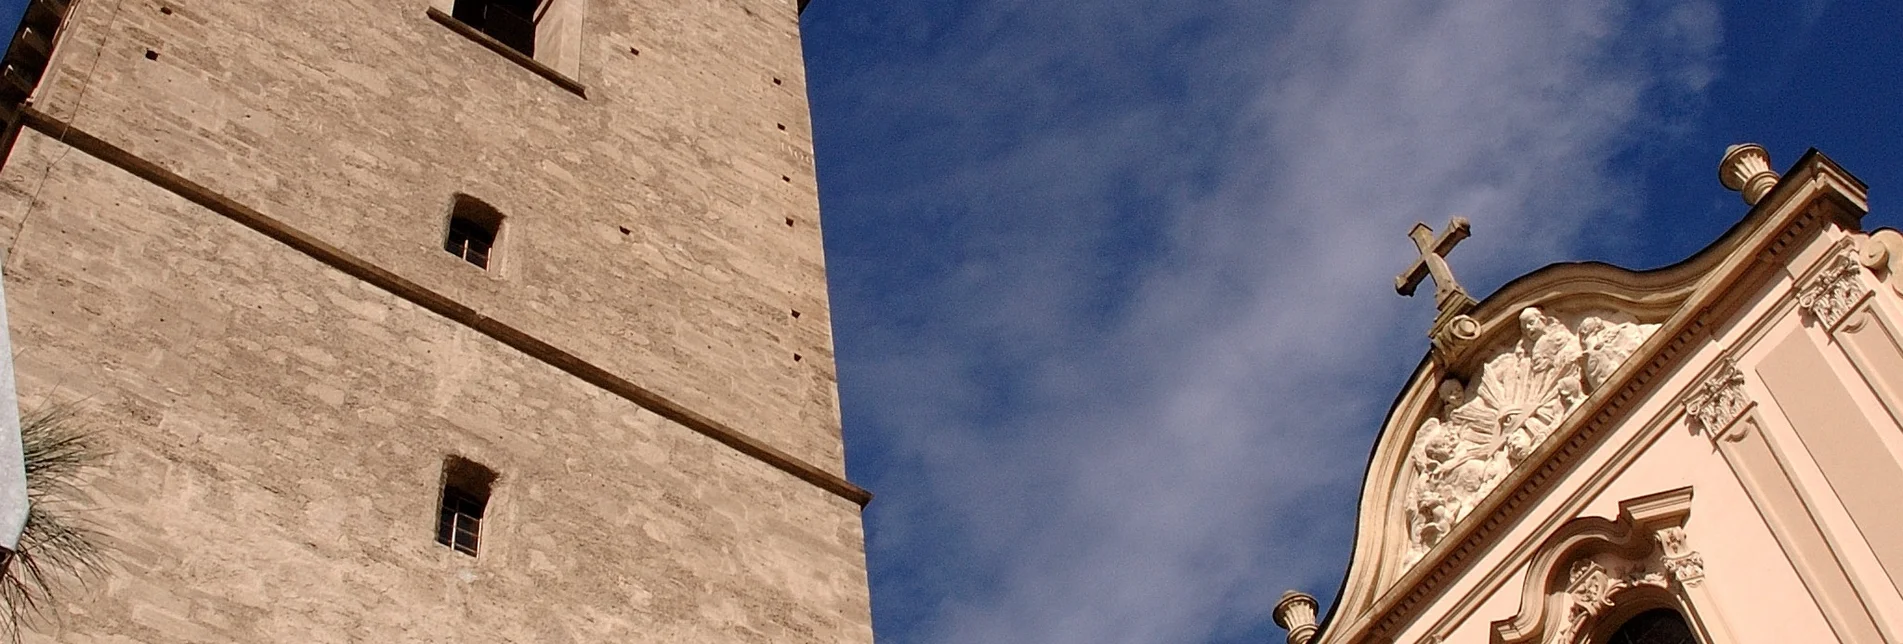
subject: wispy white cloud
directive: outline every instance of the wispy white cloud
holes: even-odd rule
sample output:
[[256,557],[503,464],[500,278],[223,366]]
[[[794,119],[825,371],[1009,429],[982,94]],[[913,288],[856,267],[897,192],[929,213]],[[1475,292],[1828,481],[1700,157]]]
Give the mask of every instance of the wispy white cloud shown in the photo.
[[820,132],[822,161],[832,146],[891,145],[875,165],[835,170],[841,176],[888,176],[881,184],[829,188],[825,198],[844,391],[855,476],[882,494],[869,513],[882,642],[1211,642],[1259,635],[1274,597],[1290,586],[1327,594],[1339,580],[1366,450],[1397,385],[1420,357],[1430,303],[1395,298],[1390,284],[1413,250],[1402,234],[1417,219],[1440,226],[1451,213],[1472,217],[1476,231],[1454,262],[1478,288],[1566,255],[1584,225],[1626,212],[1613,155],[1657,130],[1674,98],[1703,89],[1717,32],[1714,8],[1702,3],[1651,6],[1613,0],[1537,4],[1502,0],[1308,2],[1269,6],[1253,2],[976,0],[952,14],[890,16],[946,26],[887,36],[930,57],[874,60],[844,78],[864,89],[857,102],[815,106],[917,124]]

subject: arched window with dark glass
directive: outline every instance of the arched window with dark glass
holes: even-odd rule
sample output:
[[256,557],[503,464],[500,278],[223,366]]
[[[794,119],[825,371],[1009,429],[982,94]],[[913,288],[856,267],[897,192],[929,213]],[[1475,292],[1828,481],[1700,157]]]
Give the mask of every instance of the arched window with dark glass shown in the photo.
[[1668,608],[1661,608],[1640,613],[1627,620],[1606,640],[1606,644],[1699,644],[1683,616],[1676,611]]

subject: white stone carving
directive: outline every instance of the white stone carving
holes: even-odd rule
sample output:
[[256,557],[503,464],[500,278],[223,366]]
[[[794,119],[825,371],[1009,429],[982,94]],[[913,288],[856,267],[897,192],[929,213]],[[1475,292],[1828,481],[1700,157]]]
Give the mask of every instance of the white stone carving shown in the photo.
[[1568,612],[1565,622],[1546,640],[1551,644],[1572,644],[1583,629],[1602,613],[1616,605],[1615,594],[1637,586],[1666,587],[1668,583],[1663,574],[1636,567],[1630,570],[1612,570],[1588,558],[1573,563],[1567,588]]
[[1585,383],[1589,391],[1598,389],[1620,367],[1659,326],[1655,324],[1611,323],[1597,317],[1589,317],[1580,322],[1581,345],[1587,359],[1584,366]]
[[1750,401],[1744,390],[1744,377],[1732,357],[1724,357],[1717,362],[1716,370],[1686,396],[1685,407],[1690,421],[1696,424],[1711,440],[1719,440],[1721,432],[1741,414]]
[[1826,329],[1834,328],[1869,291],[1858,276],[1860,262],[1852,255],[1849,244],[1839,244],[1819,271],[1798,288],[1797,302],[1804,311],[1823,324]]
[[1572,563],[1566,588],[1564,605],[1568,608],[1564,620],[1545,640],[1549,644],[1573,644],[1591,623],[1619,601],[1617,595],[1629,589],[1645,586],[1668,589],[1673,579],[1688,587],[1696,587],[1704,578],[1702,556],[1689,548],[1689,537],[1682,526],[1667,526],[1656,529],[1652,535],[1659,547],[1654,561],[1651,556],[1639,561],[1583,558]]
[[1484,363],[1473,390],[1454,378],[1440,383],[1443,412],[1426,420],[1417,432],[1409,459],[1414,473],[1405,498],[1410,545],[1404,564],[1411,567],[1542,443],[1589,393],[1598,388],[1659,326],[1590,316],[1578,323],[1579,333],[1538,308],[1529,307],[1519,314],[1521,339]]
[[1674,526],[1655,531],[1655,537],[1661,547],[1661,562],[1665,570],[1681,583],[1687,586],[1695,586],[1701,583],[1704,577],[1702,556],[1689,548],[1689,537],[1683,528]]

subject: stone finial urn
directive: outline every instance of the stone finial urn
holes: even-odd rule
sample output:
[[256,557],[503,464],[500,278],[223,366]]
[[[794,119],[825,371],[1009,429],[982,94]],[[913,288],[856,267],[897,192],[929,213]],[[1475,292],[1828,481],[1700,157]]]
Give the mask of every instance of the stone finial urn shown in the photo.
[[1287,644],[1306,644],[1312,640],[1318,631],[1317,616],[1318,601],[1311,595],[1297,591],[1290,590],[1281,597],[1273,611],[1274,622],[1288,631]]
[[1740,192],[1743,200],[1749,205],[1756,205],[1777,183],[1779,175],[1771,169],[1768,153],[1762,146],[1754,143],[1743,143],[1730,146],[1726,151],[1720,165],[1720,177],[1722,185],[1728,189]]

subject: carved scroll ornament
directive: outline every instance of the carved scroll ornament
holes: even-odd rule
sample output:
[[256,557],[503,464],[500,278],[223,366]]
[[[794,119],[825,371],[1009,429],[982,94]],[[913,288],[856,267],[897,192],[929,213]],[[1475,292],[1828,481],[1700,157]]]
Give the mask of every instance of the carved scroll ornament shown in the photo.
[[1744,389],[1745,377],[1731,357],[1720,359],[1714,372],[1687,394],[1685,405],[1688,416],[1711,440],[1718,440],[1721,432],[1742,413],[1750,401]]
[[1797,298],[1799,306],[1812,317],[1828,328],[1834,328],[1869,291],[1858,276],[1861,266],[1846,238],[1831,254],[1822,268],[1799,287]]
[[1704,576],[1702,555],[1694,549],[1685,526],[1690,507],[1690,487],[1623,501],[1617,521],[1585,516],[1569,522],[1552,534],[1527,563],[1519,609],[1512,617],[1492,622],[1495,644],[1581,644],[1610,624],[1601,623],[1612,613],[1630,614],[1647,606],[1668,605],[1678,610],[1696,629],[1707,634],[1713,642],[1731,641],[1728,630],[1701,587]]
[[1637,587],[1648,586],[1664,589],[1668,587],[1669,582],[1663,573],[1647,569],[1643,564],[1626,565],[1614,570],[1588,558],[1574,562],[1569,575],[1567,590],[1568,599],[1566,619],[1546,641],[1552,644],[1570,644],[1578,639],[1580,634],[1602,614],[1617,605],[1617,594]]
[[1702,583],[1704,576],[1702,555],[1690,548],[1688,535],[1683,527],[1673,526],[1660,529],[1654,534],[1661,548],[1661,562],[1666,571],[1672,574],[1674,579],[1688,586],[1695,586]]
[[1521,336],[1513,346],[1486,360],[1472,390],[1455,378],[1441,382],[1439,392],[1445,407],[1440,414],[1425,421],[1416,433],[1409,458],[1413,476],[1408,485],[1405,502],[1409,531],[1409,547],[1404,563],[1410,567],[1439,542],[1544,441],[1586,396],[1603,384],[1659,326],[1592,316],[1583,318],[1575,329],[1531,306],[1519,315]]

